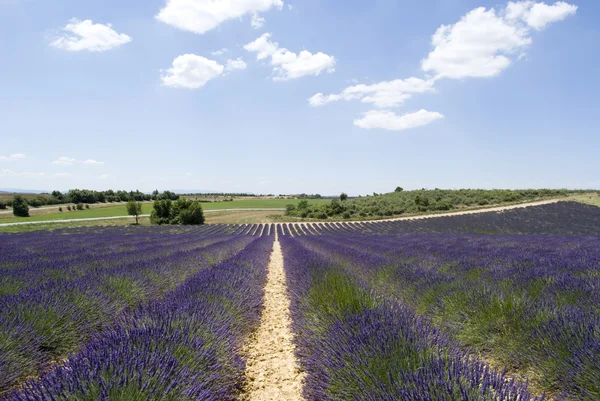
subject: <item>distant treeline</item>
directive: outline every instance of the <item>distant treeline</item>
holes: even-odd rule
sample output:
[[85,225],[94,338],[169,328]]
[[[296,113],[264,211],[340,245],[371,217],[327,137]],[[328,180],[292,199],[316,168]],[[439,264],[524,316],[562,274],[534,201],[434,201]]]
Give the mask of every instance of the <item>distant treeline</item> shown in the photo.
[[[34,196],[26,196],[27,205],[34,207],[40,207],[45,205],[74,204],[90,204],[101,203],[126,202],[131,200],[140,201],[167,200],[165,199],[175,200],[179,199],[179,195],[169,191],[165,191],[161,193],[157,190],[153,191],[152,194],[146,194],[137,190],[135,191],[112,190],[102,191],[73,189],[65,193],[56,190],[49,194],[42,194]],[[13,200],[0,201],[0,209],[3,205],[8,206],[12,206]]]
[[286,209],[286,216],[321,219],[333,218],[342,219],[356,219],[370,217],[378,217],[395,216],[405,214],[456,210],[467,207],[506,204],[552,198],[566,197],[571,194],[577,194],[591,191],[557,190],[550,189],[528,190],[485,190],[477,189],[441,190],[443,189],[404,191],[399,186],[395,192],[384,194],[344,200],[332,200],[331,203],[318,205],[309,205],[306,200],[301,200],[297,205],[289,204]]

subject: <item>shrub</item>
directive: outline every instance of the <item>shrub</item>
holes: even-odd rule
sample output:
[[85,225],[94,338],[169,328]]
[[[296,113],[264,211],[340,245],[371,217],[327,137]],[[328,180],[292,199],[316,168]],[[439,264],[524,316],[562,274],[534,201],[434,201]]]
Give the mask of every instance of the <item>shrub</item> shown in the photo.
[[76,207],[78,211],[79,210],[83,210],[84,208],[84,204],[82,203],[78,203]]
[[29,217],[29,207],[27,201],[20,195],[16,195],[14,196],[13,205],[13,213],[15,216],[22,217]]
[[68,212],[69,211],[71,211],[71,207],[69,204],[67,207]]
[[0,201],[0,210],[3,210],[7,209],[7,206],[5,202],[4,201]]
[[90,209],[90,205],[88,204],[86,204],[85,207],[86,209]]
[[343,201],[347,200],[348,199],[348,195],[346,193],[342,193],[340,196],[340,200]]
[[59,212],[63,212],[63,211],[62,207],[60,207],[58,208]]

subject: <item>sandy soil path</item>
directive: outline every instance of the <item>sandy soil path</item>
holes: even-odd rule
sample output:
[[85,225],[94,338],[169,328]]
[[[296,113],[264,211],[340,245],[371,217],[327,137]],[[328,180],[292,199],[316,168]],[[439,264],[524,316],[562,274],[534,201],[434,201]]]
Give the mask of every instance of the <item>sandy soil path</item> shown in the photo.
[[290,328],[291,320],[289,309],[290,303],[286,290],[285,272],[283,266],[283,257],[279,241],[276,236],[270,260],[264,299],[264,307],[259,328],[250,339],[247,349],[247,364],[246,373],[247,385],[245,394],[240,398],[245,401],[298,400],[303,400],[301,395],[303,374],[300,370],[294,354],[293,336]]

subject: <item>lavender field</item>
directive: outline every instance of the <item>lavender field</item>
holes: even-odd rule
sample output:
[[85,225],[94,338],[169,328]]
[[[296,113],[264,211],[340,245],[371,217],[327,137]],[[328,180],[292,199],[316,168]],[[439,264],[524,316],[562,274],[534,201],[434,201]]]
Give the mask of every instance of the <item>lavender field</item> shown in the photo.
[[[138,227],[62,230],[0,235],[0,400],[248,400],[246,366],[253,363],[245,350],[259,326],[264,324],[264,298],[273,250],[281,245],[296,369],[300,373],[302,400],[600,400],[600,208],[564,202],[497,213],[379,222],[259,225],[210,225],[197,228]],[[266,387],[290,379],[266,375]],[[281,395],[278,399],[298,399]]]

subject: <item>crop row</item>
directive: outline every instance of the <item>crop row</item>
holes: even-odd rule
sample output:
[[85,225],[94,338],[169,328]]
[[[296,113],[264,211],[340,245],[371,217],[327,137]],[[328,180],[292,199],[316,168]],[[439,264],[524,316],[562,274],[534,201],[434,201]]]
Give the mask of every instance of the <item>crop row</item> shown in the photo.
[[304,223],[296,224],[285,224],[284,234],[300,235],[323,234],[343,235],[348,234],[352,235],[360,233],[369,234],[443,233],[464,234],[520,234],[569,235],[600,235],[600,208],[573,202],[558,202],[558,203],[514,209],[498,212],[483,212],[475,214],[433,217],[408,220],[357,222],[332,222],[313,224]]
[[[307,375],[304,386],[304,395],[307,400],[499,400],[530,400],[535,398],[530,395],[525,384],[507,378],[505,374],[491,369],[484,363],[458,348],[448,335],[433,326],[425,319],[419,318],[410,307],[374,295],[358,277],[349,274],[344,264],[305,245],[300,238],[281,236],[288,285],[292,300],[291,310],[299,360]],[[310,238],[321,242],[323,237]]]
[[114,231],[103,234],[38,236],[36,241],[27,242],[26,245],[15,246],[24,236],[19,235],[1,243],[0,286],[3,290],[0,300],[0,395],[27,378],[38,375],[80,348],[97,334],[110,329],[118,320],[127,316],[139,306],[160,298],[193,275],[233,256],[250,243],[254,237],[189,233],[168,236],[154,235],[130,235]]
[[558,399],[600,400],[600,282],[600,237],[494,236],[464,236],[427,234],[396,236],[307,236],[288,238],[313,251],[361,284],[362,288],[382,299],[413,311],[425,321],[447,334],[452,341],[499,368],[506,366],[511,374],[528,378],[540,393],[544,391]]
[[78,352],[70,356],[58,366],[36,379],[26,382],[21,389],[5,399],[10,401],[39,400],[166,400],[226,400],[235,398],[242,384],[245,364],[240,351],[242,344],[246,337],[258,324],[268,261],[273,239],[267,236],[255,239],[241,252],[209,269],[205,269],[189,277],[184,284],[171,291],[162,299],[148,303],[121,317],[111,329],[97,335]]

